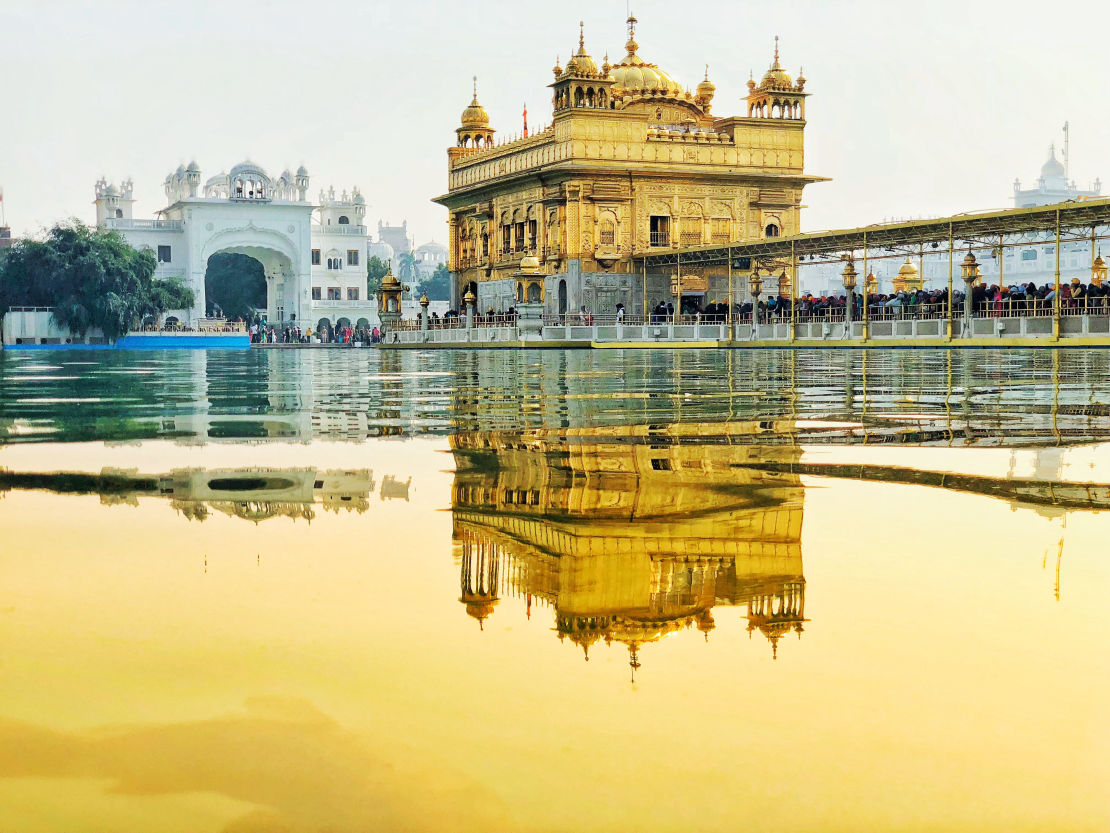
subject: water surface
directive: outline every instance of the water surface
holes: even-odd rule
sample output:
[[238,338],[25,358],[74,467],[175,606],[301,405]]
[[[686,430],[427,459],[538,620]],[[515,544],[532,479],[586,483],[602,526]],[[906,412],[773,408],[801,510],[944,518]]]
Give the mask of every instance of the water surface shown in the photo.
[[407,353],[363,351],[0,354],[0,635],[0,829],[36,831],[692,830],[1105,830],[1110,824],[1105,710],[1110,476],[1108,355],[1095,351],[626,351],[504,351]]

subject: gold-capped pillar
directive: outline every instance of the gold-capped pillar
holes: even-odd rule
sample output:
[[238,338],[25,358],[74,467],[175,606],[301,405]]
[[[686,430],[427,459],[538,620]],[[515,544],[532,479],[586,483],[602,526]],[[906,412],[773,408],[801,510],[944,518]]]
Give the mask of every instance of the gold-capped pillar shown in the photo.
[[403,292],[409,288],[404,285],[392,274],[391,261],[387,268],[387,273],[382,279],[378,295],[379,311],[383,340],[386,333],[395,329],[401,318],[401,301]]

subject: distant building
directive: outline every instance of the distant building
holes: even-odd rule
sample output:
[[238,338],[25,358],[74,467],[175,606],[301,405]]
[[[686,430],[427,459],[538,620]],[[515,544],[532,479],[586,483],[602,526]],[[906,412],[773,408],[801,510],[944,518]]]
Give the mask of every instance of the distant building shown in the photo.
[[408,234],[407,219],[399,226],[391,226],[379,221],[378,226],[378,239],[391,247],[395,256],[413,251],[412,241]]
[[[979,264],[983,284],[998,284],[1000,268],[1002,283],[1007,285],[1033,283],[1039,286],[1054,283],[1056,264],[1054,235],[1042,235],[1022,247],[1007,246],[1001,259],[991,248],[979,246],[972,249]],[[1013,208],[1026,208],[1097,197],[1101,194],[1102,182],[1097,177],[1088,191],[1078,188],[1074,180],[1067,180],[1064,166],[1056,157],[1055,145],[1051,145],[1034,188],[1022,189],[1019,178],[1013,182]],[[1089,242],[1073,241],[1061,244],[1060,259],[1061,283],[1068,283],[1075,278],[1087,284],[1091,276],[1091,246]],[[800,289],[815,294],[843,294],[840,264],[823,264],[804,267],[800,272]],[[919,270],[926,289],[947,288],[950,263],[945,243],[939,251],[927,250],[924,255],[909,258],[908,262]],[[874,273],[878,283],[877,293],[889,294],[905,283],[906,272],[899,273],[908,260],[901,256],[872,260],[867,270]],[[962,290],[959,262],[967,251],[964,247],[955,261],[954,285]],[[881,256],[889,253],[875,252]]]
[[1065,166],[1056,159],[1054,143],[1050,148],[1049,158],[1042,167],[1036,188],[1023,190],[1020,179],[1014,180],[1014,208],[1027,208],[1057,203],[1084,197],[1089,198],[1100,196],[1101,191],[1101,180],[1096,178],[1091,190],[1082,190],[1077,188],[1075,182],[1067,180]]
[[209,258],[218,253],[242,253],[260,262],[265,273],[267,290],[266,309],[269,322],[291,322],[307,327],[377,324],[376,300],[366,297],[366,269],[367,231],[364,222],[366,201],[357,189],[336,196],[334,188],[320,194],[319,206],[308,201],[309,174],[304,167],[272,179],[263,169],[248,160],[203,182],[197,162],[178,167],[163,183],[168,204],[151,219],[133,218],[133,183],[128,179],[118,186],[102,179],[95,184],[96,226],[118,230],[134,247],[154,253],[158,263],[155,278],[180,277],[196,294],[196,307],[171,313],[187,322],[206,314],[205,279]]
[[423,281],[431,277],[439,267],[447,263],[448,250],[446,246],[432,241],[416,248],[413,253],[416,261],[415,266],[418,280]]
[[13,245],[14,241],[11,235],[11,229],[7,226],[0,226],[0,249],[5,249],[9,248]]

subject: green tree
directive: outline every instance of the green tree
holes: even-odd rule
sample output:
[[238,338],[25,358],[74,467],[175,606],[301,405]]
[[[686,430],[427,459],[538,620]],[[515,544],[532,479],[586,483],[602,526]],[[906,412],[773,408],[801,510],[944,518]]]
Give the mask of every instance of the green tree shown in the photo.
[[417,272],[416,268],[417,262],[413,253],[409,252],[400,253],[396,258],[396,267],[395,274],[402,283],[410,283],[414,282],[417,276]]
[[376,256],[371,256],[367,263],[367,287],[368,295],[373,295],[377,293],[380,288],[381,279],[387,273],[388,267],[387,263]]
[[0,315],[15,306],[52,306],[54,322],[82,337],[89,329],[98,328],[111,340],[123,335],[152,309],[152,277],[157,265],[153,253],[134,250],[116,231],[92,230],[76,219],[50,228],[42,239],[22,239],[11,248],[0,270]]
[[256,309],[265,307],[267,299],[265,274],[262,264],[250,256],[236,253],[218,253],[209,258],[205,277],[206,313],[213,314],[217,305],[223,315],[230,319],[241,318],[246,321],[252,320]]
[[438,301],[450,301],[450,274],[445,264],[439,264],[433,274],[420,284],[419,291],[428,296],[429,300]]
[[149,312],[158,315],[168,310],[190,309],[195,303],[195,292],[184,284],[180,278],[173,277],[166,279],[156,279],[152,281]]

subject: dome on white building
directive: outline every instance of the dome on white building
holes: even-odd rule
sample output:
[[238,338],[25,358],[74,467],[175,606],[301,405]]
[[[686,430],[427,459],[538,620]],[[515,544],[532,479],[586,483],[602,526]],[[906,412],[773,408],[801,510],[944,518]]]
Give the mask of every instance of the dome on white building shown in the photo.
[[238,164],[232,168],[229,175],[231,179],[251,177],[255,178],[260,177],[268,182],[270,178],[263,168],[248,160]]
[[395,256],[395,252],[392,246],[387,243],[379,241],[379,242],[370,243],[367,248],[367,253],[368,257],[376,257],[383,261],[387,261],[392,260]]

